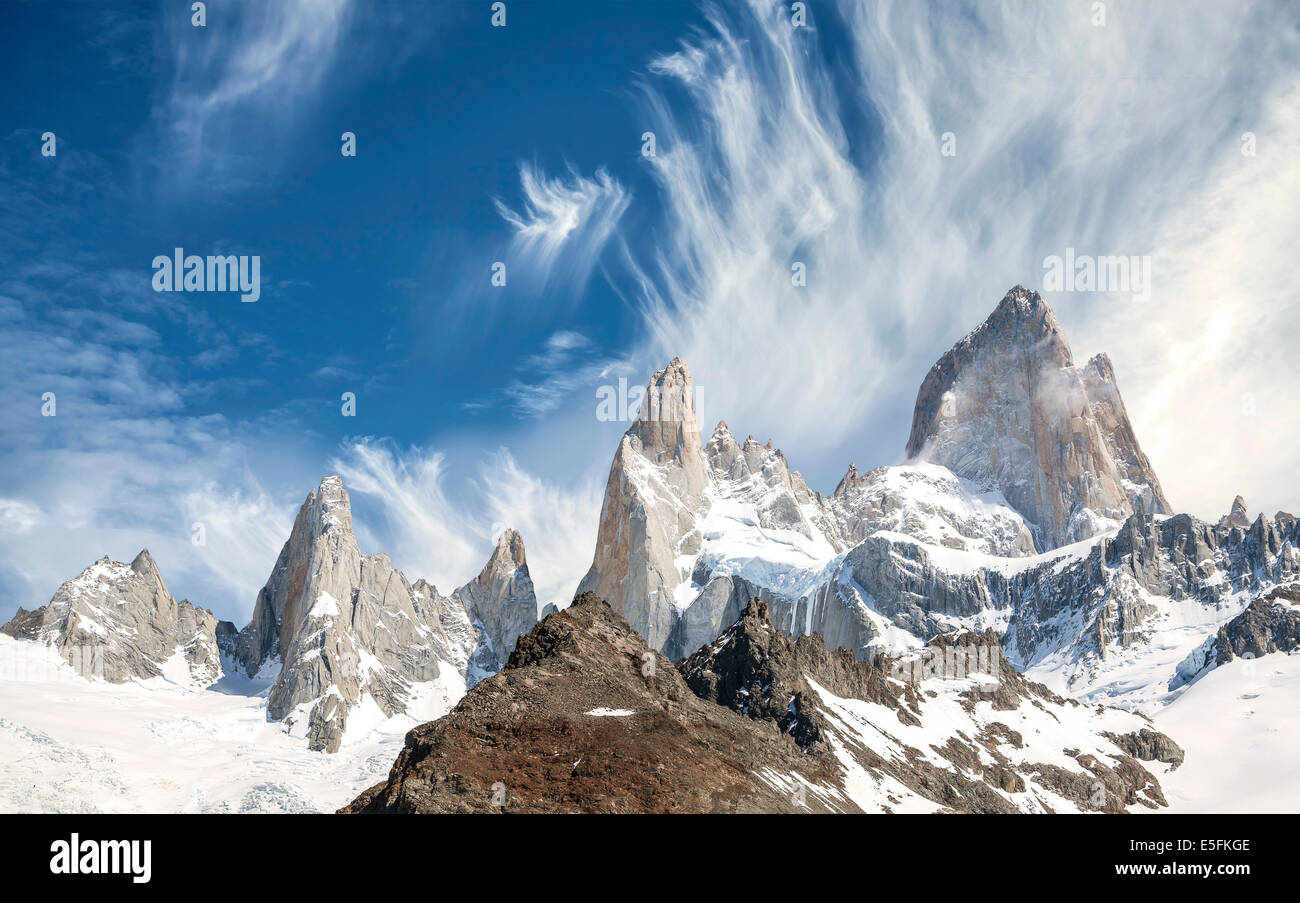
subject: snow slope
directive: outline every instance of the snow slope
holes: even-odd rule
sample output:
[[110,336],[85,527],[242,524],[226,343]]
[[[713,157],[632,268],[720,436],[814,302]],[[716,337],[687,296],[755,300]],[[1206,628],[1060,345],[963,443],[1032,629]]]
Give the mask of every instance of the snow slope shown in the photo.
[[1160,778],[1172,812],[1218,813],[1300,812],[1300,770],[1296,766],[1300,747],[1300,655],[1277,653],[1251,660],[1238,658],[1207,673],[1154,717],[1156,727],[1182,745],[1187,757],[1182,767]]
[[443,715],[464,692],[462,679],[447,668],[449,685],[422,684],[410,713],[389,719],[364,717],[368,707],[383,715],[368,697],[357,712],[338,754],[311,752],[304,741],[305,722],[290,726],[267,721],[266,696],[271,681],[228,676],[201,692],[162,678],[117,685],[82,678],[50,647],[0,636],[0,793],[0,812],[331,812],[386,775],[401,748],[405,732],[418,723]]

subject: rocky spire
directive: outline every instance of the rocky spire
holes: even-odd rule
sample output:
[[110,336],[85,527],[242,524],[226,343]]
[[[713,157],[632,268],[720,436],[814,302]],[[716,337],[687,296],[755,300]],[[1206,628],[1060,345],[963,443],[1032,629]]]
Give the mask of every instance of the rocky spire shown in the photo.
[[1225,515],[1217,524],[1221,527],[1237,527],[1243,529],[1250,529],[1251,523],[1245,501],[1241,495],[1237,495],[1232,503],[1229,514]]
[[843,496],[848,490],[851,487],[860,480],[860,475],[854,462],[850,462],[848,469],[834,491],[832,496]]
[[481,626],[485,648],[479,652],[476,661],[482,669],[490,673],[504,665],[519,636],[531,629],[537,620],[537,600],[528,569],[523,540],[517,531],[507,528],[498,539],[493,553],[479,576],[457,591],[454,596],[463,606],[471,620]]
[[[690,576],[679,569],[679,556],[694,554],[700,548],[696,519],[703,511],[705,491],[709,484],[709,468],[701,445],[694,407],[694,390],[688,366],[679,358],[673,358],[664,369],[654,372],[637,420],[625,434],[612,462],[604,498],[592,565],[579,587],[579,592],[593,591],[609,601],[655,649],[668,639],[676,617],[675,589]],[[723,423],[713,439],[736,446]]]
[[186,661],[193,686],[206,686],[221,677],[222,670],[216,632],[218,622],[211,612],[172,597],[151,554],[143,549],[129,565],[103,557],[60,587],[48,604],[32,612],[21,609],[0,632],[54,646],[81,676],[119,683],[162,676],[164,663],[178,655]]
[[626,434],[640,440],[640,453],[655,464],[673,464],[680,468],[684,489],[695,494],[701,493],[708,480],[694,404],[694,388],[689,368],[681,358],[675,356],[664,369],[655,372],[649,383],[636,420]]
[[1032,524],[1040,551],[1100,533],[1135,512],[1167,513],[1171,510],[1153,470],[1139,446],[1123,404],[1109,359],[1102,354],[1078,369],[1057,318],[1038,294],[1017,286],[1009,291],[985,322],[945,353],[928,373],[918,393],[907,449],[908,460],[939,463],[980,485],[1001,490],[1008,502]]
[[284,545],[269,578],[257,597],[251,622],[241,633],[237,647],[237,659],[248,674],[256,674],[267,659],[280,655],[291,646],[298,628],[322,592],[336,599],[347,600],[360,579],[361,555],[353,532],[349,497],[339,476],[323,478],[317,489],[308,494],[298,513],[289,538]]

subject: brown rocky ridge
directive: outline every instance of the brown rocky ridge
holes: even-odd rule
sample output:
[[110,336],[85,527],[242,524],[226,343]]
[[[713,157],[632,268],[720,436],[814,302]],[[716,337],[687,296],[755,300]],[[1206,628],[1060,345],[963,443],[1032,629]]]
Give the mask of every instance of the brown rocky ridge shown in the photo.
[[[503,670],[475,686],[450,714],[411,730],[387,780],[362,793],[343,813],[537,813],[872,812],[911,811],[988,812],[1114,811],[1164,805],[1157,778],[1133,754],[1149,747],[1127,739],[1150,726],[1142,716],[1061,699],[1004,666],[1000,674],[914,682],[891,677],[889,660],[864,663],[845,650],[829,650],[815,634],[794,639],[772,626],[765,603],[753,599],[739,620],[714,641],[675,665],[653,650],[605,601],[588,592],[523,635]],[[939,643],[996,642],[991,633],[938,638]]]

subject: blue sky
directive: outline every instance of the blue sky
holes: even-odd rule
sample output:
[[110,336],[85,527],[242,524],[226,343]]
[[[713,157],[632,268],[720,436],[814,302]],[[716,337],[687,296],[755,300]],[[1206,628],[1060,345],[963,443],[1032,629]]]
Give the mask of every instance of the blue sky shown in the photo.
[[[1044,256],[1065,252],[1153,256],[1152,296],[1139,304],[1123,293],[1058,293],[1049,297],[1081,358],[1109,351],[1140,437],[1177,508],[1216,517],[1238,491],[1259,511],[1300,506],[1293,476],[1300,422],[1289,375],[1298,322],[1294,254],[1300,113],[1296,12],[1283,4],[1110,4],[1100,27],[1089,4],[810,3],[807,26],[793,28],[787,5],[508,1],[506,28],[492,28],[490,3],[210,2],[204,28],[192,27],[187,3],[0,3],[4,96],[0,114],[0,353],[0,616],[39,604],[101,553],[126,560],[148,545],[174,590],[242,624],[306,493],[327,473],[341,472],[352,491],[363,551],[388,551],[409,574],[453,584],[472,577],[502,525],[519,527],[544,598],[565,598],[589,563],[606,468],[624,426],[595,417],[595,392],[623,378],[638,385],[675,353],[687,358],[699,383],[702,420],[774,440],[815,487],[829,492],[851,459],[862,468],[900,460],[916,389],[932,361],[985,316],[1013,283],[1041,288]],[[150,261],[180,245],[190,253],[259,255],[263,289],[257,304],[226,293],[155,294]],[[808,286],[790,285],[791,261],[808,265]],[[340,155],[341,132],[357,134],[357,156]],[[507,286],[490,285],[492,262],[507,263]],[[41,417],[42,393],[56,393],[57,417]],[[355,392],[357,417],[341,416],[341,393]],[[40,155],[45,131],[57,135],[57,157]],[[657,156],[641,155],[644,131],[655,131]],[[955,156],[938,151],[947,131],[957,136]],[[1257,135],[1257,153],[1242,154],[1242,133]]]

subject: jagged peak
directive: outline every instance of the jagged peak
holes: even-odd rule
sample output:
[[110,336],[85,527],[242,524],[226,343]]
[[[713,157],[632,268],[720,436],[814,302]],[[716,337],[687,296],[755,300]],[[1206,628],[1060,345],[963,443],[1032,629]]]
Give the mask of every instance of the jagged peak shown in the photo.
[[339,527],[350,533],[352,529],[350,498],[339,475],[331,475],[323,478],[315,489],[308,494],[303,506],[304,512],[309,511],[314,514],[314,523],[312,529],[328,530],[332,527]]
[[1040,293],[1026,288],[1019,283],[1010,288],[999,303],[997,310],[1010,309],[1017,313],[1024,314],[1038,313],[1041,308],[1050,311],[1050,307],[1043,300]]
[[492,555],[485,570],[490,570],[495,564],[508,562],[515,567],[525,566],[527,562],[523,539],[520,533],[512,528],[505,528],[498,538]]
[[835,496],[839,496],[846,492],[850,487],[860,479],[860,475],[855,463],[851,461],[845,474],[831,495]]
[[323,477],[313,494],[319,499],[333,500],[337,499],[350,504],[350,500],[342,479],[338,474]]
[[[680,357],[674,357],[664,368],[654,372],[647,387],[647,395],[638,414],[638,419],[643,419],[643,416],[654,412],[647,410],[653,394],[658,390],[661,399],[667,390],[683,390],[685,394],[682,400],[691,404],[689,391],[693,385],[692,375],[688,366]],[[669,401],[677,400],[670,397]]]
[[165,591],[166,587],[156,562],[146,547],[134,558],[129,567],[137,575],[146,580],[155,580]]
[[1246,528],[1251,524],[1246,503],[1242,495],[1237,495],[1233,501],[1228,514],[1219,520],[1219,526],[1235,526]]
[[[986,331],[996,331],[1004,336],[1008,333],[1021,335],[1026,341],[1038,342],[1049,339],[1061,345],[1066,356],[1070,355],[1069,346],[1062,328],[1053,311],[1037,291],[1032,291],[1017,285],[1009,290],[982,325],[968,335],[964,341],[976,340]],[[1073,366],[1073,361],[1069,360],[1066,364]]]
[[660,464],[671,458],[683,463],[687,458],[698,458],[701,447],[701,438],[694,408],[694,391],[690,370],[681,358],[674,357],[665,368],[654,373],[648,385],[636,418],[626,434],[637,437],[648,454]]

